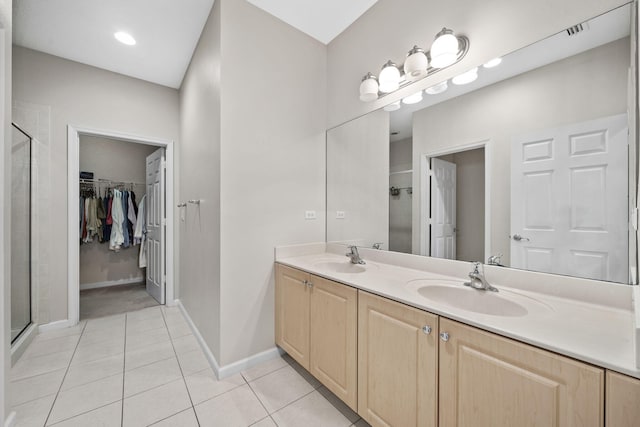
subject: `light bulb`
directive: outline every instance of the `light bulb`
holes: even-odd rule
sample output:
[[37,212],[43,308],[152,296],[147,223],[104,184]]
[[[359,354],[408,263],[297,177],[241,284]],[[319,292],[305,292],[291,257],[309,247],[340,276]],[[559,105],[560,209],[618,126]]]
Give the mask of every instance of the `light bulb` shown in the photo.
[[379,88],[380,92],[385,93],[389,93],[394,91],[399,88],[399,82],[401,77],[400,72],[396,64],[389,60],[383,67],[381,71],[378,79],[379,83]]
[[426,75],[428,66],[428,60],[426,55],[423,49],[419,48],[418,46],[414,46],[408,53],[404,65],[404,70],[407,80],[414,81]]
[[430,54],[431,56],[431,66],[435,68],[444,68],[456,62],[459,48],[459,43],[452,30],[444,28],[437,34],[431,46]]

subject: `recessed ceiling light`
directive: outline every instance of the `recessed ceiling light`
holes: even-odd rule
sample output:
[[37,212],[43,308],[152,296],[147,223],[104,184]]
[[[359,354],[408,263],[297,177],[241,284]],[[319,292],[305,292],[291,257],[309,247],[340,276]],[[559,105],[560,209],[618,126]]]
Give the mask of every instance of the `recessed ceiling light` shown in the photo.
[[502,62],[502,58],[495,58],[482,65],[486,68],[492,68],[497,66]]
[[131,46],[136,44],[136,40],[129,34],[125,32],[116,32],[115,34],[114,32],[114,37],[123,44]]

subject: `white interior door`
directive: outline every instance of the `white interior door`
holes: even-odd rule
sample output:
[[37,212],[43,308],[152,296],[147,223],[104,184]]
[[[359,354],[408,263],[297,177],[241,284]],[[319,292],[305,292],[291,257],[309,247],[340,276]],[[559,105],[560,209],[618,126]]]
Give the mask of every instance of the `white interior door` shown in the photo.
[[432,158],[430,172],[431,176],[430,193],[430,216],[431,233],[430,240],[430,255],[434,257],[452,259],[456,259],[456,164],[435,158]]
[[165,222],[165,148],[160,148],[146,158],[146,217],[146,240],[147,262],[146,287],[148,293],[161,304],[165,304]]
[[628,143],[627,118],[624,114],[542,131],[515,139],[512,145],[511,206],[511,266],[518,268],[617,282],[628,282],[628,174],[627,157]]

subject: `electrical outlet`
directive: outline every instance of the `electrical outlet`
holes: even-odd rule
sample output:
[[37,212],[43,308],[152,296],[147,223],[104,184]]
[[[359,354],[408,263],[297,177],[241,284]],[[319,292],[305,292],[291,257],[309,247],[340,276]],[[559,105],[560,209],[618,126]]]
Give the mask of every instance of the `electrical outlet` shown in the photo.
[[305,219],[308,220],[315,220],[316,218],[316,211],[305,211]]
[[336,219],[345,219],[346,215],[345,216],[345,211],[336,211]]

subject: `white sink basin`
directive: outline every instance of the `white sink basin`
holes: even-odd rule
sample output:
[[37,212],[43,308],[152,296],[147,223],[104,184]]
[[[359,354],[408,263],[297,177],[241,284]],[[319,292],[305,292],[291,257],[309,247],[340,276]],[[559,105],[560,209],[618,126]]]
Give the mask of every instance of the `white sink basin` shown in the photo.
[[524,317],[532,311],[547,311],[552,310],[549,306],[532,298],[502,290],[495,292],[478,290],[463,286],[461,282],[429,279],[409,282],[410,286],[416,290],[419,295],[429,300],[455,308],[467,311],[494,316],[511,317]]
[[342,262],[334,261],[327,261],[323,262],[319,262],[313,265],[320,269],[324,269],[328,271],[333,273],[348,274],[355,274],[365,272],[367,269],[366,265],[353,264],[349,261]]

